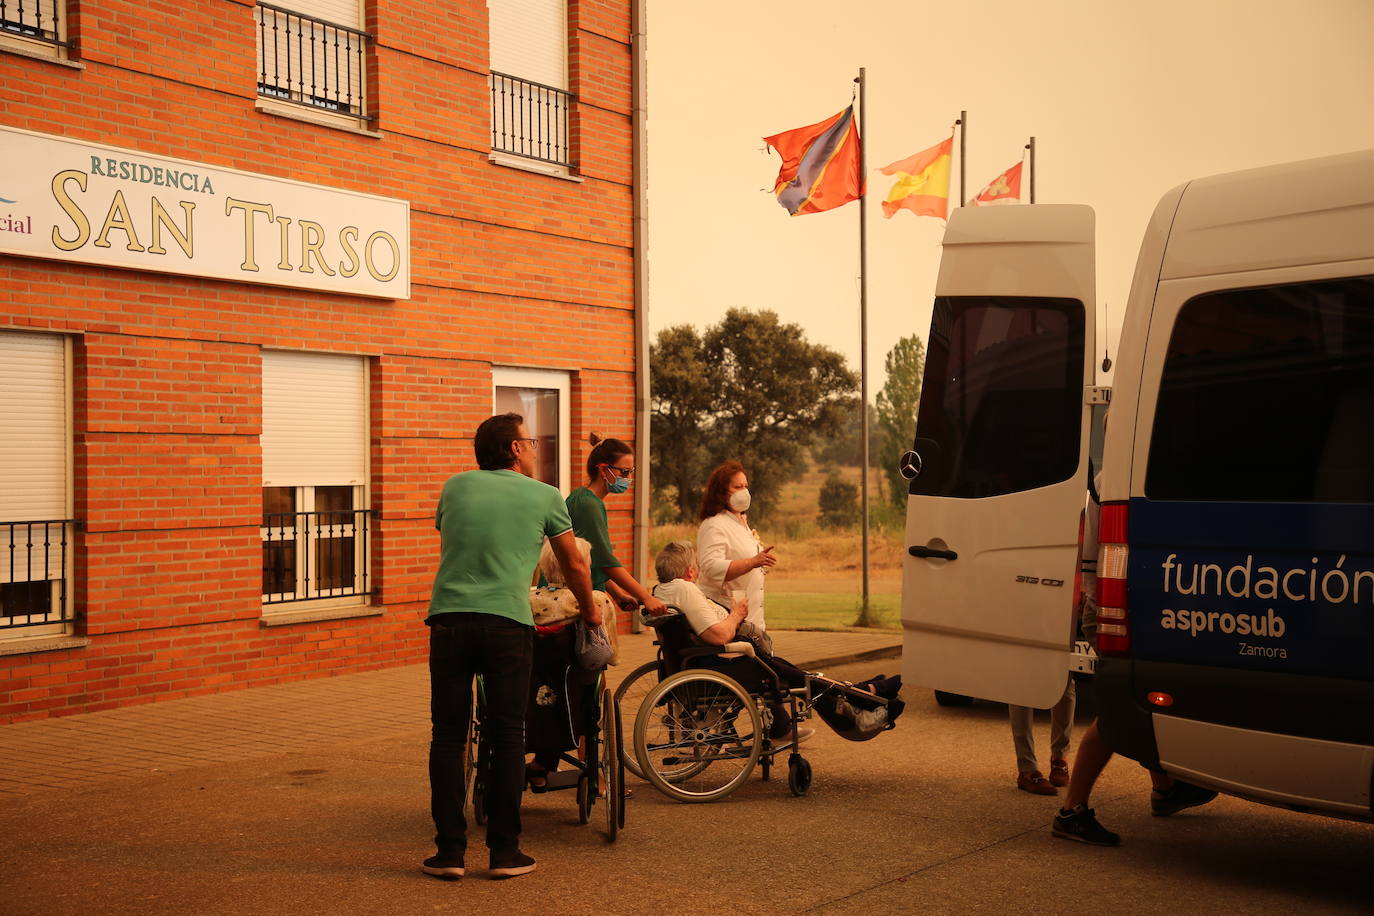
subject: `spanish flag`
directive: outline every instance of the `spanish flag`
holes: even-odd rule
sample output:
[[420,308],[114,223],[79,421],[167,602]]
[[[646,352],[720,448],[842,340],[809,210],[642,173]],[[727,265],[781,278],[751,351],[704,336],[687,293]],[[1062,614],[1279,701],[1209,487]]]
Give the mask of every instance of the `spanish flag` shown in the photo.
[[918,215],[928,215],[940,218],[947,218],[953,135],[951,137],[928,149],[882,168],[883,174],[899,176],[882,204],[885,217],[889,218],[900,209],[907,209]]
[[969,202],[969,206],[982,206],[996,204],[1011,204],[1020,203],[1023,162],[1018,163],[1004,171]]
[[860,139],[851,106],[821,123],[780,133],[763,140],[782,157],[782,165],[773,190],[780,204],[792,215],[821,212],[835,208],[860,197],[864,191],[860,169]]

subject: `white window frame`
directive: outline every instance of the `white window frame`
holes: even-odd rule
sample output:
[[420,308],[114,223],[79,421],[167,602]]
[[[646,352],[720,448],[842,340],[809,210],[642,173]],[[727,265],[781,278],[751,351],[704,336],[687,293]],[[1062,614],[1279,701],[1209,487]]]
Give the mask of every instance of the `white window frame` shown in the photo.
[[[264,545],[273,542],[293,542],[295,546],[295,575],[294,592],[261,593],[263,617],[311,610],[364,605],[369,603],[374,580],[369,567],[373,554],[370,543],[373,537],[373,527],[370,522],[364,531],[358,531],[355,524],[345,525],[330,533],[335,538],[353,537],[353,586],[343,588],[320,589],[318,585],[318,565],[309,550],[321,540],[306,526],[287,528],[265,524],[266,510],[264,506],[260,535]],[[265,456],[262,489],[280,487],[295,490],[295,513],[316,512],[316,490],[322,487],[347,486],[352,488],[354,511],[370,509],[370,366],[366,357],[354,355],[293,351],[263,350],[264,362],[274,353],[327,357],[356,361],[361,375],[359,414],[361,463],[356,480],[302,483],[294,479],[273,481]],[[266,425],[266,407],[264,403],[264,425]]]
[[[75,565],[75,522],[66,531],[68,541],[61,576],[47,580],[50,588],[50,607],[60,610],[63,590],[66,596],[66,620],[0,629],[0,641],[69,635],[73,632],[75,617],[74,569]],[[64,470],[62,519],[72,519],[74,510],[73,481],[73,357],[72,338],[67,335],[42,334],[21,329],[0,328],[5,333],[39,334],[44,337],[57,338],[61,346],[63,384],[62,407],[64,413],[63,436]],[[0,519],[0,521],[24,521],[17,519]]]
[[571,465],[571,375],[569,371],[505,366],[492,366],[492,410],[496,413],[496,389],[505,387],[553,390],[558,391],[558,461],[559,489],[566,497],[573,488],[573,477]]

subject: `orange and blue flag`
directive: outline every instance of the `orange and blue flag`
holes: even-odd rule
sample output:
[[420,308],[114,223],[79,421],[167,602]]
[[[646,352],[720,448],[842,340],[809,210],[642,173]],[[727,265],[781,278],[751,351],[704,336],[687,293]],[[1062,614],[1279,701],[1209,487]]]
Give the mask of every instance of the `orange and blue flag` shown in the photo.
[[782,165],[773,190],[780,204],[792,215],[823,212],[857,199],[863,194],[863,182],[860,167],[860,139],[852,105],[830,118],[810,126],[783,132],[763,140],[782,157]]

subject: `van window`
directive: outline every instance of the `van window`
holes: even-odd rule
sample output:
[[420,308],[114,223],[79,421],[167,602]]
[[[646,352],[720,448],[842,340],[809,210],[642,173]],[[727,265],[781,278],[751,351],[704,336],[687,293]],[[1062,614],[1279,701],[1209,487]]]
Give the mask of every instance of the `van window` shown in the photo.
[[1083,379],[1084,306],[1073,299],[1021,297],[940,297],[935,300],[914,446],[924,466],[909,488],[912,494],[968,498],[984,498],[1039,488],[1068,479],[1078,468]]
[[1160,385],[1145,486],[1147,498],[1166,500],[1225,500],[1319,502],[1374,502],[1374,277],[1357,278],[1207,293],[1182,305],[1171,335]]

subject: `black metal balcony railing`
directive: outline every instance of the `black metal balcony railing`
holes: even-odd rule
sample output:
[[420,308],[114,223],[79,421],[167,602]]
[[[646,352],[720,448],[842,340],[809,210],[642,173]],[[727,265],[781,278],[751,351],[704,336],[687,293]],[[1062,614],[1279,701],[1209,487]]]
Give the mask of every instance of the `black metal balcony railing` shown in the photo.
[[337,511],[264,513],[262,579],[263,604],[271,604],[370,594],[368,578],[368,552],[371,509]]
[[492,112],[492,146],[494,150],[564,166],[572,167],[569,124],[576,97],[567,91],[502,73],[491,71]]
[[0,522],[0,549],[5,550],[0,562],[0,630],[65,623],[70,620],[67,579],[71,555],[74,519],[58,520]]
[[258,95],[308,107],[346,114],[365,120],[370,117],[366,104],[364,71],[369,34],[346,26],[314,18],[265,3],[258,3],[257,10],[259,61]]
[[62,38],[62,25],[61,14],[65,0],[0,0],[0,33],[9,33],[60,47],[67,47],[68,43]]

